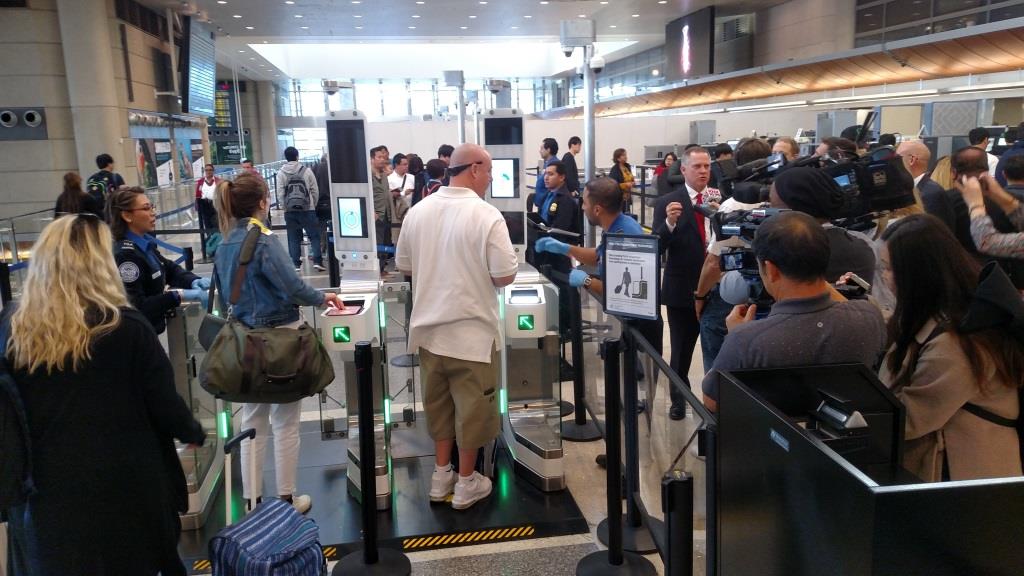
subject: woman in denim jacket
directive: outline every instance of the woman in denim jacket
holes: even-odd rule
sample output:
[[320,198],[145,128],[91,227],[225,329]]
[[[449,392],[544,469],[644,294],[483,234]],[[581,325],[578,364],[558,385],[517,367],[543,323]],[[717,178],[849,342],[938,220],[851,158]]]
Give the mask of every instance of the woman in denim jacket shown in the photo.
[[[262,232],[241,286],[240,297],[231,310],[233,317],[250,327],[271,327],[296,330],[303,323],[298,307],[331,305],[342,309],[343,305],[335,293],[322,293],[305,283],[295,270],[290,258],[270,229],[264,224],[269,208],[269,198],[266,184],[262,179],[247,173],[219,185],[216,196],[219,223],[224,239],[215,256],[217,289],[226,297],[231,294],[231,283],[238,266],[239,253],[244,239],[251,228],[256,226]],[[249,470],[249,459],[254,457],[256,470],[262,470],[266,446],[268,417],[273,430],[276,484],[281,499],[291,502],[298,511],[305,513],[312,504],[308,495],[295,495],[295,483],[300,439],[299,430],[301,401],[287,404],[265,404],[245,403],[242,407],[242,429],[254,428],[257,432],[254,441],[244,442],[241,449],[242,469]],[[250,479],[243,476],[243,493],[252,507],[262,498],[262,476]]]

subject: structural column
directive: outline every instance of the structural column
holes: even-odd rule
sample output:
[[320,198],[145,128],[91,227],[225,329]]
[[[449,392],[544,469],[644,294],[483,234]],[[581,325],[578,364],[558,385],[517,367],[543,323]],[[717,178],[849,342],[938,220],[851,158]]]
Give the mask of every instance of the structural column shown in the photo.
[[261,163],[269,163],[281,159],[283,155],[283,150],[277,150],[277,136],[275,102],[275,85],[268,81],[256,82],[258,117],[258,129],[252,130],[253,136],[259,136],[261,156]]
[[[590,61],[593,54],[593,45],[583,47],[584,53],[583,73],[584,77],[584,104],[583,108],[584,122],[584,140],[583,144],[584,164],[584,183],[594,178],[596,169],[595,160],[595,124],[594,107],[595,85],[595,74],[590,65]],[[585,230],[585,246],[590,247],[596,246],[596,229],[588,220],[584,218]]]
[[121,144],[122,115],[126,112],[120,108],[115,77],[110,23],[107,0],[56,0],[74,132],[78,168],[82,175],[91,174],[96,170],[95,157],[102,153],[110,153],[121,170],[134,164],[128,158],[122,157],[124,148]]

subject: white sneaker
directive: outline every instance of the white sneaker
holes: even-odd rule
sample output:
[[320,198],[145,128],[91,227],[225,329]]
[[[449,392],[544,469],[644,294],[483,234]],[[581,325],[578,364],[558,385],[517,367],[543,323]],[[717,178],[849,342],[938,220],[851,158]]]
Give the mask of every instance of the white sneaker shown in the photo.
[[489,496],[492,491],[492,483],[490,479],[474,471],[473,475],[465,479],[460,477],[454,488],[454,495],[452,503],[452,507],[457,510],[462,510],[468,508],[477,502]]
[[310,510],[311,506],[311,497],[307,495],[294,495],[292,501],[292,506],[301,514],[306,514]]
[[431,489],[429,494],[431,502],[444,502],[453,491],[458,479],[458,474],[452,469],[446,472],[440,472],[435,469],[432,475],[431,482]]
[[321,264],[314,264],[313,266],[316,271],[322,272],[326,271],[326,268]]

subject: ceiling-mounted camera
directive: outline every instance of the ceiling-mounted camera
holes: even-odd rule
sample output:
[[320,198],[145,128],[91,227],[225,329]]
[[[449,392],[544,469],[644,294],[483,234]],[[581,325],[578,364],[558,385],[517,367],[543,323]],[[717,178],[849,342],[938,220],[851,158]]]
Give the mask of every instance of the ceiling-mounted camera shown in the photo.
[[599,54],[595,54],[590,60],[590,68],[596,73],[601,73],[606,64],[605,58]]

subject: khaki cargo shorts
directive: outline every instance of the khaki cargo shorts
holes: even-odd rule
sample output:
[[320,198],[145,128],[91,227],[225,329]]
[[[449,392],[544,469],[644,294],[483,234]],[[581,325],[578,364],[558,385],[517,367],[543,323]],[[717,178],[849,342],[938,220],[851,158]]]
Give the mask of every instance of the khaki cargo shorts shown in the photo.
[[424,384],[424,405],[429,435],[436,441],[455,438],[460,449],[471,450],[484,446],[498,435],[500,424],[498,400],[498,370],[500,365],[497,351],[492,352],[491,363],[474,362],[434,354],[423,348],[419,349],[422,380]]

